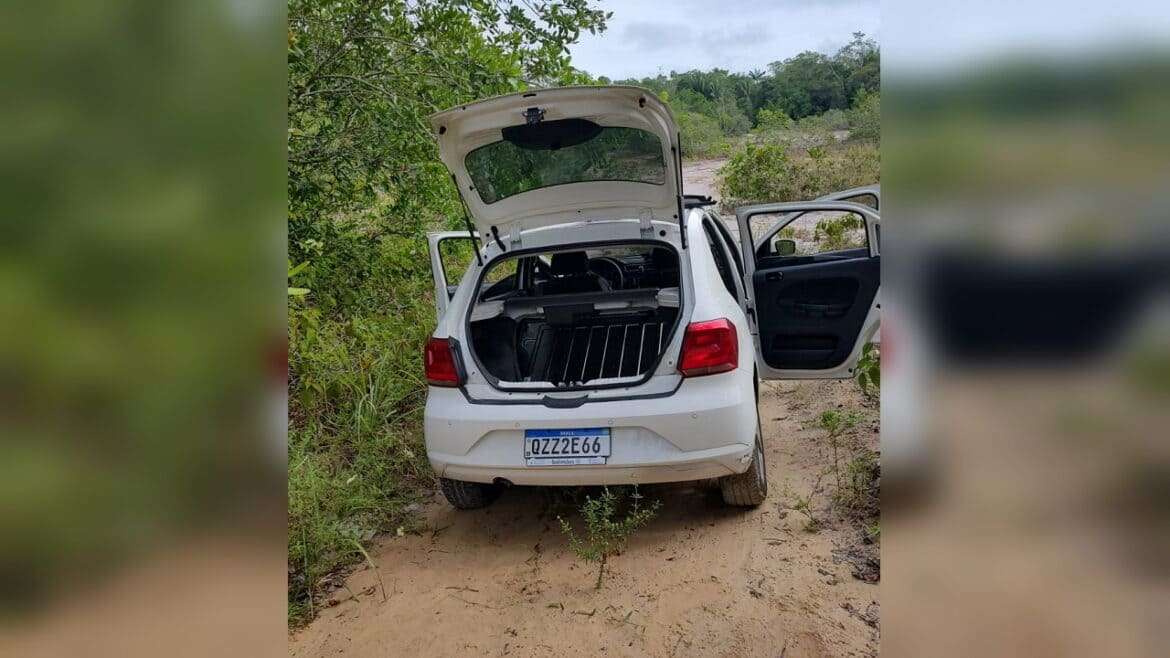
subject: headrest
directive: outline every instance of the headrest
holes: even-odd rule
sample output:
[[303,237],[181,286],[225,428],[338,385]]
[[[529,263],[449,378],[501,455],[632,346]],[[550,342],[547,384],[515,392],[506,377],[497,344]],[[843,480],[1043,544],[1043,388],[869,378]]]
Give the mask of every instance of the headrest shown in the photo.
[[562,252],[553,254],[551,260],[551,270],[554,276],[566,276],[579,275],[588,273],[588,259],[587,254],[583,251],[576,251],[572,252]]
[[672,269],[678,266],[676,258],[672,252],[664,248],[654,248],[651,252],[651,260],[655,268],[659,270]]

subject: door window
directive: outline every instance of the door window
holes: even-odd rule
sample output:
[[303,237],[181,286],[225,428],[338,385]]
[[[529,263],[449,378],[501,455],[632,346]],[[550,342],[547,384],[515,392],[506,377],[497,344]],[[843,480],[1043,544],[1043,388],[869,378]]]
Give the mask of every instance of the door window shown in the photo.
[[438,242],[438,250],[446,285],[449,290],[454,290],[459,284],[463,276],[474,259],[473,243],[470,237],[460,237],[444,238]]
[[[753,216],[750,223],[754,243],[762,236],[768,236],[765,243],[757,246],[757,257],[809,257],[830,254],[852,255],[850,251],[868,249],[868,241],[865,218],[857,213],[846,211],[817,211],[801,212],[794,217],[768,213]],[[783,226],[777,231],[773,230],[779,224]]]

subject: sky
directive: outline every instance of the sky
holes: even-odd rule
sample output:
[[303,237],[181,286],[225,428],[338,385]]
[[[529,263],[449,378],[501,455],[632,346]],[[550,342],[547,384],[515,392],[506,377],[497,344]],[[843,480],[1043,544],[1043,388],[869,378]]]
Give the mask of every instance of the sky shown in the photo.
[[596,76],[606,76],[612,79],[653,76],[661,72],[722,68],[737,72],[768,68],[768,64],[810,49],[831,54],[850,40],[853,32],[861,31],[880,41],[880,0],[763,0],[601,0],[594,5],[613,13],[606,31],[598,35],[584,34],[579,43],[570,48],[574,66]]

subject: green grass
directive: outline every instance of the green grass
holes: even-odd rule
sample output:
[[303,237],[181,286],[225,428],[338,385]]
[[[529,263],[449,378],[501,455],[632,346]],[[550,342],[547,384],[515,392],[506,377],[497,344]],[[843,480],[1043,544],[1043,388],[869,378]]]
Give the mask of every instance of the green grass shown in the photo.
[[[290,343],[288,578],[289,625],[307,623],[316,612],[322,577],[364,559],[363,549],[378,533],[413,531],[418,523],[409,506],[419,499],[419,492],[433,486],[433,475],[426,460],[422,431],[422,414],[426,390],[421,360],[422,346],[434,327],[432,283],[422,242],[400,238],[371,239],[348,234],[350,250],[370,271],[360,295],[344,304],[329,304],[324,298],[338,298],[321,267],[312,293],[290,301],[289,321]],[[330,262],[328,271],[353,271]],[[329,311],[313,306],[316,300]]]

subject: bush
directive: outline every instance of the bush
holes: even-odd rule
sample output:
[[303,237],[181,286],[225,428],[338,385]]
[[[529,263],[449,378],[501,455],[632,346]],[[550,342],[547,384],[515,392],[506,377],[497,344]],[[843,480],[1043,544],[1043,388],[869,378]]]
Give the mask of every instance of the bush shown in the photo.
[[675,117],[680,129],[683,156],[697,158],[718,157],[726,154],[729,149],[729,144],[717,120],[704,115],[689,111],[675,112]]
[[852,108],[847,115],[851,132],[851,138],[862,139],[880,139],[881,126],[880,107],[880,94],[875,92],[869,92],[862,90],[858,95]]
[[756,130],[761,133],[771,133],[791,130],[794,126],[794,122],[783,110],[777,109],[761,108],[757,115],[757,123]]
[[793,201],[813,199],[832,192],[878,182],[880,178],[879,155],[877,148],[871,144],[862,144],[830,149],[813,149],[804,155],[794,154],[785,144],[744,144],[721,169],[719,186],[724,205],[730,207],[752,203]]
[[858,362],[856,379],[861,390],[867,397],[874,398],[880,397],[880,346],[875,343],[867,343]]
[[865,246],[864,236],[857,233],[865,227],[860,217],[853,214],[846,214],[834,218],[818,221],[814,231],[814,239],[818,244],[818,251],[834,251]]
[[588,497],[580,509],[586,523],[586,533],[584,538],[579,538],[569,523],[562,518],[558,517],[563,533],[568,538],[570,548],[581,560],[598,563],[598,571],[595,589],[600,589],[608,558],[620,552],[633,532],[653,518],[660,506],[660,500],[648,507],[639,509],[639,497],[635,488],[632,507],[621,519],[615,518],[622,501],[622,495],[613,493],[607,486],[599,498]]

